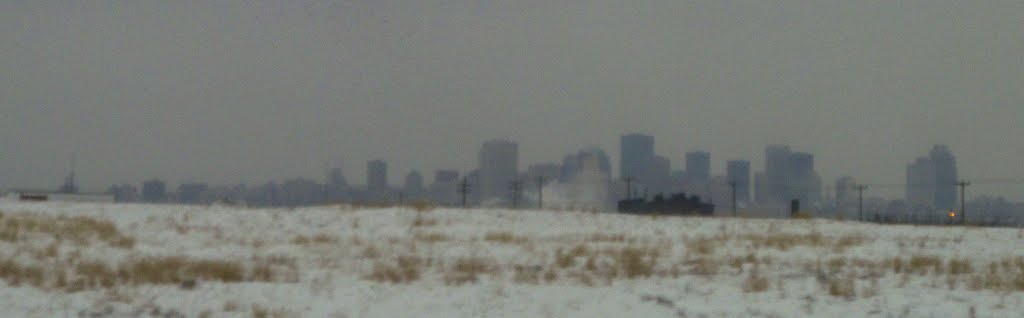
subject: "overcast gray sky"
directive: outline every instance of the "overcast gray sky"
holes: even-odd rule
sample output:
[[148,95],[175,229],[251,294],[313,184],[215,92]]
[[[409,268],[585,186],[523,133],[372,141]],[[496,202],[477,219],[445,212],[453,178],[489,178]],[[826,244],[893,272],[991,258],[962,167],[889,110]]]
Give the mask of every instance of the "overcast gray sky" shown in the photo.
[[[1024,12],[1024,2],[1017,0],[818,1],[544,0],[498,1],[445,0],[251,1],[6,1],[0,1],[0,187],[54,187],[60,183],[72,153],[77,154],[80,179],[86,189],[101,190],[110,184],[160,177],[172,182],[257,183],[297,176],[322,178],[324,164],[341,164],[352,183],[363,183],[366,160],[386,158],[393,184],[412,168],[430,176],[435,168],[471,169],[483,140],[507,137],[520,143],[521,164],[559,160],[564,154],[590,144],[602,147],[618,162],[618,136],[628,131],[655,134],[657,150],[680,168],[685,151],[700,149],[711,151],[714,171],[723,172],[725,159],[748,158],[759,171],[766,143],[785,143],[816,154],[816,165],[828,184],[845,173],[867,183],[904,183],[906,164],[938,142],[951,146],[963,177],[1024,177],[1024,124]],[[1002,185],[972,187],[1024,200],[1024,185]]]

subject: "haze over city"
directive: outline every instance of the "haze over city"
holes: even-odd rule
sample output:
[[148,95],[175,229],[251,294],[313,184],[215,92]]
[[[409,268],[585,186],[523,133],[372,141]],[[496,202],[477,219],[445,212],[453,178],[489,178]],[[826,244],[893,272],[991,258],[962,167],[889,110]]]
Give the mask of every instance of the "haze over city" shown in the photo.
[[[553,162],[588,145],[603,148],[618,168],[620,135],[639,131],[656,137],[657,152],[681,168],[686,151],[709,151],[714,174],[724,173],[726,159],[750,159],[753,171],[762,171],[765,144],[784,144],[815,154],[815,166],[826,184],[845,174],[867,183],[903,184],[908,163],[938,144],[949,145],[962,178],[1024,178],[1021,118],[1024,113],[1024,41],[1020,41],[1022,3],[1016,1],[801,2],[565,1],[431,1],[381,1],[110,1],[69,4],[45,1],[6,1],[0,8],[0,187],[58,187],[73,155],[82,189],[101,191],[111,184],[134,183],[156,176],[174,184],[191,181],[256,184],[298,176],[322,180],[326,168],[341,166],[351,183],[362,184],[367,160],[387,159],[391,184],[400,184],[405,172],[476,168],[480,146],[485,141],[501,137],[518,142],[520,169],[537,162]],[[1021,184],[977,185],[970,190],[1024,201]],[[880,189],[873,194],[902,197],[903,189]]]

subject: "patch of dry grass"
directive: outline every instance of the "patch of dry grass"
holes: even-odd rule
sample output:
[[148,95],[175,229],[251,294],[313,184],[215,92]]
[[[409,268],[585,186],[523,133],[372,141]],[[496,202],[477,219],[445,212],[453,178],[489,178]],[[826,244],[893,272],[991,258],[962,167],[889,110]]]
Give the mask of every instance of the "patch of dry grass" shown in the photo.
[[492,260],[479,257],[460,257],[450,266],[444,276],[445,283],[449,285],[460,285],[477,282],[480,276],[486,274],[493,274],[497,273],[497,267]]
[[110,221],[82,216],[48,216],[26,213],[0,215],[0,241],[6,241],[14,243],[26,240],[36,240],[41,236],[50,237],[59,242],[70,242],[80,246],[88,245],[92,241],[102,241],[112,247],[129,249],[134,247],[135,239],[120,232],[114,223]]
[[370,280],[380,282],[392,283],[396,284],[409,283],[420,279],[425,266],[423,259],[417,256],[406,255],[402,255],[389,262],[378,262],[374,265],[370,274],[365,277]]
[[413,220],[411,224],[412,227],[422,227],[435,226],[439,223],[437,219],[426,216],[427,212],[423,212],[417,211]]
[[766,291],[770,286],[769,280],[765,277],[760,274],[758,269],[754,268],[750,273],[743,281],[742,290],[748,293],[757,293]]
[[520,244],[524,243],[528,241],[528,239],[524,237],[517,236],[510,232],[489,232],[484,235],[484,240],[488,242],[492,242],[506,244]]
[[250,281],[272,281],[278,267],[265,263],[254,263],[247,267],[244,262],[220,260],[198,260],[177,256],[169,257],[152,257],[132,259],[112,264],[99,261],[76,261],[69,266],[63,262],[55,262],[48,264],[25,265],[9,260],[0,262],[0,278],[15,286],[24,283],[38,288],[63,290],[71,292],[94,289],[107,289],[123,285],[156,285],[167,284],[176,285],[191,281],[217,281],[231,283]]
[[300,235],[296,236],[292,241],[293,244],[298,245],[303,245],[326,244],[333,244],[338,242],[340,240],[338,238],[327,234],[320,233],[310,237]]
[[429,233],[417,233],[414,235],[414,239],[416,242],[431,243],[435,243],[449,241],[453,239],[446,234],[434,232]]

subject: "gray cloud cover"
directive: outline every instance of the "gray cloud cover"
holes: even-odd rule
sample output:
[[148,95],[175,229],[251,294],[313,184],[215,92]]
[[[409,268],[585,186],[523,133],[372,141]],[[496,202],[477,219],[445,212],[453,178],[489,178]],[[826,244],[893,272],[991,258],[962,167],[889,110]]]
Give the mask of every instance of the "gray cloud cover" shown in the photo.
[[[965,177],[1024,177],[1021,118],[1024,113],[1024,55],[1024,1],[909,1],[472,1],[468,0],[232,1],[110,1],[3,1],[0,8],[0,186],[53,186],[60,182],[70,155],[77,152],[81,180],[89,190],[155,176],[175,183],[190,180],[255,183],[297,175],[320,177],[325,163],[342,163],[349,178],[361,184],[367,159],[388,159],[393,183],[411,168],[427,172],[438,167],[470,168],[482,141],[501,136],[521,142],[521,162],[556,161],[569,151],[588,145],[602,146],[617,160],[619,134],[639,130],[656,135],[658,151],[680,166],[684,151],[701,148],[712,152],[713,170],[724,171],[724,159],[750,158],[758,171],[766,143],[786,143],[817,154],[817,165],[827,182],[844,173],[866,182],[902,183],[906,163],[939,142],[951,145]],[[974,188],[1024,199],[1021,185]]]

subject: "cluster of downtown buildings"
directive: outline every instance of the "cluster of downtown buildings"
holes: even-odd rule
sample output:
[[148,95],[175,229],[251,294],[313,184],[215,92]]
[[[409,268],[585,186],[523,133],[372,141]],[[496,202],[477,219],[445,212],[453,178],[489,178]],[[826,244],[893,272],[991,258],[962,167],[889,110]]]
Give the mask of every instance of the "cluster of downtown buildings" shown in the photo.
[[[711,154],[704,151],[686,152],[684,169],[673,169],[669,158],[655,152],[655,137],[643,134],[625,134],[620,139],[618,175],[612,173],[613,164],[604,150],[594,147],[584,148],[564,156],[561,162],[535,163],[521,168],[518,143],[507,140],[491,140],[483,143],[478,154],[478,167],[465,173],[454,169],[435,170],[430,184],[419,171],[408,171],[401,186],[388,184],[388,162],[379,159],[366,162],[366,185],[351,185],[340,168],[330,169],[323,180],[296,178],[259,185],[211,186],[205,183],[183,183],[172,189],[162,180],[154,179],[143,182],[141,187],[129,184],[111,186],[106,193],[119,202],[172,202],[190,204],[207,204],[217,202],[243,203],[252,206],[296,206],[341,203],[380,205],[421,202],[443,206],[542,207],[550,209],[614,210],[618,200],[685,193],[716,205],[718,214],[728,214],[733,211],[752,216],[775,217],[788,215],[793,202],[798,200],[801,211],[823,217],[860,218],[869,220],[922,223],[943,223],[942,212],[959,209],[956,160],[948,148],[940,145],[934,147],[927,156],[912,160],[906,168],[905,199],[887,200],[863,197],[863,186],[852,177],[844,176],[835,180],[834,186],[825,185],[815,168],[815,158],[812,153],[797,151],[786,145],[767,145],[764,151],[763,169],[754,173],[750,160],[739,159],[726,161],[724,174],[713,174]],[[997,219],[1015,218],[1023,206],[986,197],[986,201],[978,204],[988,211],[999,211]]]

